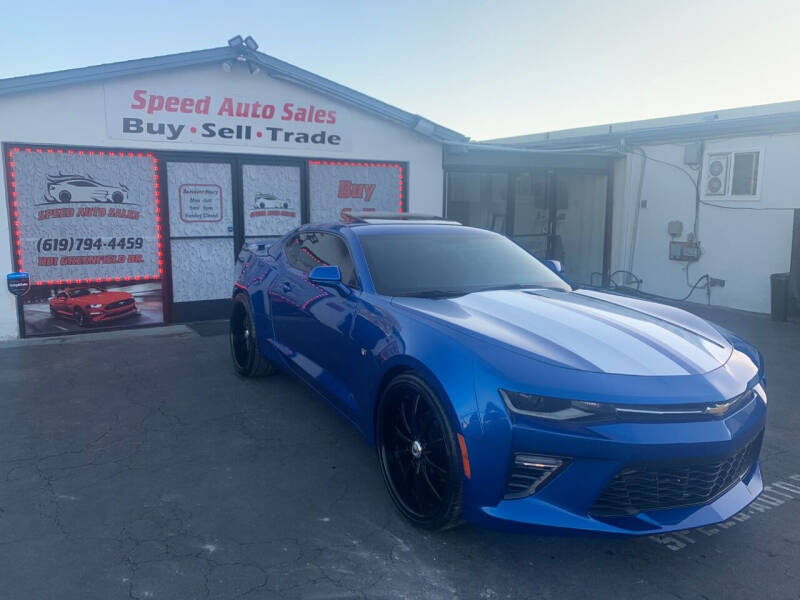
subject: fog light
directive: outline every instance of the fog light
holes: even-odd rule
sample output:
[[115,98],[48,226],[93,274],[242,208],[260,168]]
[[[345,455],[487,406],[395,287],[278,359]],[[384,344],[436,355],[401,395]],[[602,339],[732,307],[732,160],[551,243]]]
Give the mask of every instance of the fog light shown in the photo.
[[568,459],[547,456],[517,453],[514,457],[504,496],[505,499],[516,499],[530,496],[539,490],[569,463]]

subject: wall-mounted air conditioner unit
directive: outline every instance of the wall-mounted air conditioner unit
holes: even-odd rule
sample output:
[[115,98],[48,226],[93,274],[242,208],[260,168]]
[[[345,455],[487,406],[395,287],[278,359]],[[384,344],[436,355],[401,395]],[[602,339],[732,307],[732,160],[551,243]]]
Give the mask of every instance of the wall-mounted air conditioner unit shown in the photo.
[[720,196],[725,196],[727,193],[729,164],[730,160],[730,155],[726,153],[720,153],[718,154],[709,154],[707,163],[708,167],[705,176],[705,183],[704,187],[705,195]]

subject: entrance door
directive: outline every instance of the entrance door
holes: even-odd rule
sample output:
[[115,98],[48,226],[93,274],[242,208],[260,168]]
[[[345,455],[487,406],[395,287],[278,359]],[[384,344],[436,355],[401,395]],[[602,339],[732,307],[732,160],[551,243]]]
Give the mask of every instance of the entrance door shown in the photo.
[[537,168],[526,170],[509,170],[504,172],[472,171],[452,171],[448,173],[446,215],[450,218],[470,226],[493,230],[507,235],[523,248],[541,259],[561,260],[566,277],[574,283],[600,285],[606,268],[604,255],[606,247],[606,217],[608,186],[608,174],[599,171]]
[[575,284],[600,284],[603,279],[606,226],[607,174],[588,171],[549,170],[519,173],[515,178],[513,207],[514,221],[512,237],[515,241],[538,257],[561,261],[565,277]]
[[556,200],[553,242],[551,246],[551,258],[562,261],[565,276],[574,283],[599,285],[603,279],[607,183],[607,176],[603,174],[579,172],[557,173],[556,184]]
[[551,235],[551,200],[552,174],[541,171],[516,173],[513,178],[513,223],[511,229],[511,236],[513,240],[531,253],[542,259],[550,257]]
[[204,161],[194,158],[186,161],[171,160],[166,163],[169,206],[172,300],[173,320],[180,321],[208,318],[209,314],[226,314],[234,279],[234,227],[232,163],[224,161]]
[[262,240],[276,239],[302,224],[301,166],[297,164],[268,164],[253,161],[241,164],[241,185],[242,193],[244,241],[257,239]]

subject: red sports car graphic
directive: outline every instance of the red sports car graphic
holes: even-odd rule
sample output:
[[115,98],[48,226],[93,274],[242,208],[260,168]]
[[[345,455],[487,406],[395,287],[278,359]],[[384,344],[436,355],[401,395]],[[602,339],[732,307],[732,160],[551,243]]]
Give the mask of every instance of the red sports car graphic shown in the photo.
[[75,320],[81,328],[93,324],[112,320],[138,313],[134,298],[130,293],[119,291],[107,291],[93,287],[76,287],[59,291],[49,302],[51,315],[55,317],[67,317]]
[[45,200],[50,203],[89,202],[102,202],[125,203],[128,198],[128,189],[125,185],[111,186],[100,183],[89,176],[75,175],[59,175],[55,176],[51,175],[47,177],[47,190],[45,194]]

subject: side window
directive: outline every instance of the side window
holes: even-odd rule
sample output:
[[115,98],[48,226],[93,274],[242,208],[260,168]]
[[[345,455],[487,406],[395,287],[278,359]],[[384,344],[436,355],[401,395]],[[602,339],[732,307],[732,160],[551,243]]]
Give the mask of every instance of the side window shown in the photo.
[[285,248],[287,259],[292,266],[308,274],[315,266],[335,265],[339,267],[342,275],[342,282],[351,287],[361,289],[355,270],[353,259],[344,241],[336,235],[319,232],[304,232],[295,236],[288,241]]

